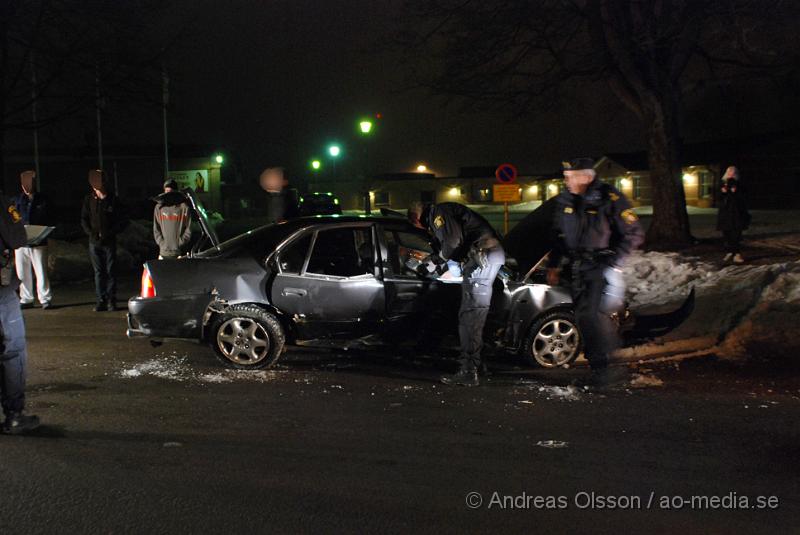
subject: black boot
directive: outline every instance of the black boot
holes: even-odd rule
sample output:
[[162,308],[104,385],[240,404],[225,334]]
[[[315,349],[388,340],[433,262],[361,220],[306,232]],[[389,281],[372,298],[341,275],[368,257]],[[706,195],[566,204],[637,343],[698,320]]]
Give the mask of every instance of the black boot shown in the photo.
[[486,362],[486,361],[481,360],[480,366],[478,370],[478,375],[482,377],[490,377],[492,374]]
[[459,371],[451,375],[443,375],[440,379],[443,384],[451,385],[472,386],[478,386],[479,382],[477,370],[464,368],[462,367]]
[[611,390],[617,388],[622,388],[629,385],[630,381],[630,375],[627,367],[616,367],[612,368],[608,367],[597,368],[592,370],[588,383],[588,385],[599,390]]
[[93,310],[96,312],[100,312],[108,310],[107,309],[107,303],[103,301],[98,301],[95,306]]
[[112,312],[118,310],[115,299],[108,302],[106,310]]
[[3,433],[14,435],[22,434],[34,430],[39,426],[40,422],[38,417],[34,415],[25,415],[21,412],[13,412],[8,414],[2,428]]

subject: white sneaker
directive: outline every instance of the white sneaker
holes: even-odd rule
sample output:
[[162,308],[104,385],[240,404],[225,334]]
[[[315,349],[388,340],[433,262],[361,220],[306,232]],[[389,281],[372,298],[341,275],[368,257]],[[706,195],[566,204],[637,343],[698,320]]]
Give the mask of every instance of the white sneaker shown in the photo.
[[724,263],[731,261],[733,254],[732,253],[728,253],[724,256],[723,261]]
[[733,262],[736,264],[743,264],[745,261],[741,254],[737,253],[733,258]]

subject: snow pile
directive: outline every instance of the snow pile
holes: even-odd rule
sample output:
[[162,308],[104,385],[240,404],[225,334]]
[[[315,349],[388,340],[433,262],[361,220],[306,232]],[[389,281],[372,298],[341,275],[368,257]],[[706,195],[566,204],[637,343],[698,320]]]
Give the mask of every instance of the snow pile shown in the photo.
[[626,266],[624,275],[628,290],[628,304],[635,313],[638,309],[669,304],[668,308],[676,307],[687,295],[692,287],[696,290],[695,310],[687,321],[670,334],[652,344],[621,350],[620,356],[641,357],[646,355],[705,351],[727,356],[756,355],[760,356],[795,355],[800,349],[800,340],[793,336],[797,323],[796,316],[800,311],[800,262],[770,264],[717,267],[713,264],[675,253],[648,252],[634,254]]
[[797,336],[798,317],[800,317],[800,263],[793,263],[785,266],[785,271],[777,273],[774,279],[763,289],[754,305],[735,327],[729,332],[720,346],[721,354],[732,357],[755,356],[765,358],[780,356],[796,357],[800,351],[800,341]]
[[682,300],[693,287],[698,294],[715,293],[726,294],[764,284],[775,266],[766,265],[758,266],[727,266],[721,269],[710,263],[689,257],[683,257],[677,253],[650,252],[646,253],[637,252],[631,256],[624,270],[624,277],[627,287],[629,305],[633,308],[645,305],[659,305]]
[[[48,275],[52,281],[72,281],[90,279],[93,274],[88,248],[88,241],[84,239],[72,241],[48,239]],[[124,271],[138,269],[145,260],[157,257],[158,252],[153,238],[152,229],[137,221],[132,221],[118,237],[117,246],[117,265],[119,270]]]

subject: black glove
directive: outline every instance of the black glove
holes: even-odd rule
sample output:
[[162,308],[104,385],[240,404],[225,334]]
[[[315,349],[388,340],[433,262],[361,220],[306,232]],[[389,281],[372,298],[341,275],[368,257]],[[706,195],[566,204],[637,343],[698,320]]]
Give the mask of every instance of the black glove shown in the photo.
[[417,266],[415,271],[419,276],[427,278],[430,274],[431,272],[427,269],[427,264],[423,263],[422,263]]
[[438,253],[434,253],[429,256],[429,260],[438,266],[445,265],[447,261],[441,258]]

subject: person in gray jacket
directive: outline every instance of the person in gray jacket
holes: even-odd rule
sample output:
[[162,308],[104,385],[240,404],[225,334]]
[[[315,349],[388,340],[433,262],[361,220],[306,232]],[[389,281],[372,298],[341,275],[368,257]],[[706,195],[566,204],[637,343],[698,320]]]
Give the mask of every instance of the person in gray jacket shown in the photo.
[[154,198],[156,205],[154,212],[153,232],[155,240],[159,247],[159,258],[176,258],[185,253],[191,241],[191,222],[190,209],[185,195],[178,191],[178,185],[175,180],[169,179],[164,184],[164,192]]

